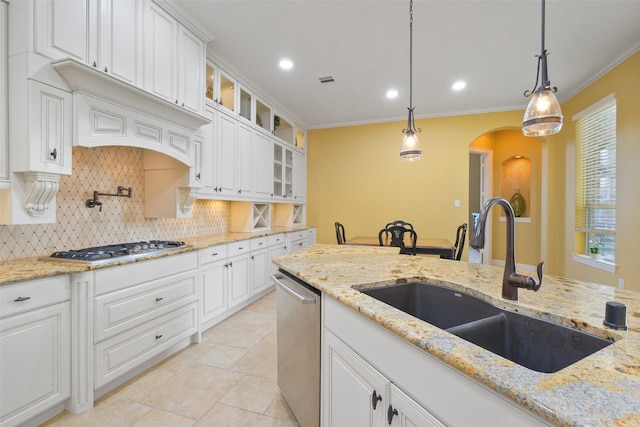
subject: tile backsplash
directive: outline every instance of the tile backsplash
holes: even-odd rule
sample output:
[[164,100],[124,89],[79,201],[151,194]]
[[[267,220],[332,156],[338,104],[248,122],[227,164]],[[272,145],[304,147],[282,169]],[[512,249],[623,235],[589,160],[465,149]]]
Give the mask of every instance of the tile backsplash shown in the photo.
[[[155,239],[176,239],[227,232],[230,222],[230,202],[198,200],[193,206],[192,219],[148,219],[144,217],[144,172],[142,164],[143,150],[138,148],[116,147],[87,148],[73,146],[73,175],[60,177],[60,188],[57,198],[57,223],[33,225],[0,225],[0,261],[47,255],[55,251],[124,242]],[[93,196],[93,192],[116,193],[118,186],[132,187],[132,198],[101,196],[102,212],[97,208],[86,208],[85,201]]]

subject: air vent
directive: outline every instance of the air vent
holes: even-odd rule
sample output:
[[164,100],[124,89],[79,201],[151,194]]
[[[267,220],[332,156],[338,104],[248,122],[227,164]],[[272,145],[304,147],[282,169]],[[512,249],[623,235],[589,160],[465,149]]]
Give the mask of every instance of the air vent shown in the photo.
[[328,76],[324,77],[319,77],[319,81],[324,84],[325,83],[330,83],[335,82],[333,76]]

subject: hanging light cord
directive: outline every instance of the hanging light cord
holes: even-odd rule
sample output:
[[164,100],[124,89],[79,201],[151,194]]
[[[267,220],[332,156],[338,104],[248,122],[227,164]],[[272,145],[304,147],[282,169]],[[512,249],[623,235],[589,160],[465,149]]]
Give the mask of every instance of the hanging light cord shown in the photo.
[[410,104],[408,108],[409,111],[407,128],[402,131],[404,134],[408,131],[421,133],[421,129],[416,129],[414,119],[413,111],[414,109],[412,101],[412,86],[413,64],[412,56],[413,49],[412,44],[413,36],[412,38],[413,28],[413,0],[410,0],[409,22],[410,26],[410,90]]
[[542,28],[541,37],[541,54],[536,56],[538,59],[538,63],[536,75],[536,79],[533,90],[526,90],[523,96],[528,97],[535,93],[538,86],[540,75],[541,70],[542,72],[542,80],[544,85],[546,89],[551,89],[555,94],[557,91],[557,87],[550,87],[550,82],[548,78],[547,65],[546,59],[547,55],[547,52],[545,48],[545,0],[542,0],[542,15],[541,30]]

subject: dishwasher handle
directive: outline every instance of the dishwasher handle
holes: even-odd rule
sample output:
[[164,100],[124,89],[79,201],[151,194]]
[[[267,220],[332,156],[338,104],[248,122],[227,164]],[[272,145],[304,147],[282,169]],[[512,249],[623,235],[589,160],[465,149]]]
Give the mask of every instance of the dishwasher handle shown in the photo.
[[315,294],[284,275],[279,273],[271,274],[271,277],[281,289],[303,304],[316,304],[316,294]]

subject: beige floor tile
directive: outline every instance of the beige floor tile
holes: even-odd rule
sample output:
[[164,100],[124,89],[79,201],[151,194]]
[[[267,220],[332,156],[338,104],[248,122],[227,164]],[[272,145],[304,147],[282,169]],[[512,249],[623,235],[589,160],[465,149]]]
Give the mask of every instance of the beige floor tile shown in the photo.
[[281,393],[278,393],[273,400],[267,409],[264,414],[271,416],[275,418],[287,420],[296,423],[297,421],[293,413]]
[[67,412],[62,416],[58,417],[42,425],[49,427],[58,427],[113,426],[131,426],[152,410],[152,408],[143,404],[120,398],[116,396],[111,396],[98,403],[94,408],[89,411],[77,414]]
[[131,427],[192,427],[196,422],[196,420],[176,414],[156,409],[154,409],[144,416]]
[[220,399],[220,403],[259,413],[264,413],[267,409],[279,391],[276,380],[247,375],[239,381]]
[[205,365],[213,366],[228,369],[249,351],[245,348],[233,347],[222,345],[216,345],[212,347],[198,359],[198,362]]
[[244,322],[236,321],[232,323],[224,323],[213,327],[205,332],[206,336],[207,342],[235,347],[247,348],[248,349],[253,347],[257,344],[272,331],[275,327],[266,327],[259,325],[255,325]]
[[191,418],[197,419],[204,415],[213,405],[239,381],[242,375],[237,373],[199,364],[195,365],[181,373],[163,387],[159,387],[155,392],[144,397],[141,402],[153,407],[176,413]]
[[297,425],[285,420],[274,418],[238,408],[237,408],[218,403],[210,411],[195,424],[196,427],[263,427],[292,427]]
[[259,300],[255,302],[246,308],[245,311],[261,311],[271,313],[275,313],[276,307],[276,292],[274,291],[265,296]]
[[273,379],[277,379],[277,357],[275,340],[273,339],[274,333],[270,334],[229,368],[233,371],[263,377]]
[[156,367],[126,383],[109,394],[114,395],[120,398],[127,399],[134,401],[140,401],[147,395],[154,392],[172,379],[176,374],[168,370]]

